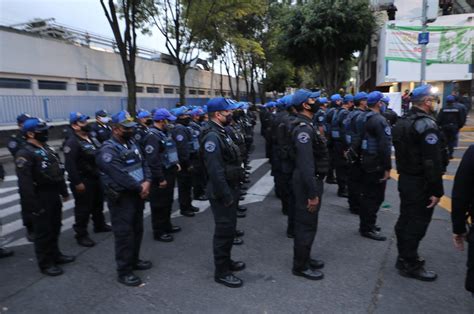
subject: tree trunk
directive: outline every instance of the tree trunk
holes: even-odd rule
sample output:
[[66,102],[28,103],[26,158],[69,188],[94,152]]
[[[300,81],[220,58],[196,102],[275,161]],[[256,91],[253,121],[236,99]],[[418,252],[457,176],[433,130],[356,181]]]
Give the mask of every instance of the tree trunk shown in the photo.
[[179,101],[181,106],[184,106],[186,103],[186,84],[185,79],[187,70],[187,66],[183,64],[179,63],[178,62],[177,68],[178,66],[179,82]]
[[222,66],[222,62],[224,61],[220,60],[220,92],[222,97],[224,97],[223,84],[223,79]]

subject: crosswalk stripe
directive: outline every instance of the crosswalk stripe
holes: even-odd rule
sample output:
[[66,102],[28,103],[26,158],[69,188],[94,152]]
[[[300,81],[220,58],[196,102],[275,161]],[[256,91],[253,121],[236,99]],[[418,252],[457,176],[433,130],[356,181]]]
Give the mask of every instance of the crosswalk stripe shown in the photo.
[[0,194],[1,194],[17,190],[19,188],[15,186],[15,187],[0,188]]
[[[273,180],[269,171],[250,187],[246,199],[240,204],[245,204],[262,201],[271,190],[273,187]],[[4,237],[20,230],[24,227],[21,219],[18,219],[2,226],[2,234]],[[0,219],[21,211],[21,206],[19,204],[0,210]],[[62,224],[61,233],[71,229],[74,223],[74,214],[62,220]],[[31,244],[25,237],[22,237],[6,244],[5,247],[10,247],[22,245]],[[250,173],[254,172],[268,160],[266,159],[255,159],[250,162],[251,169]],[[210,206],[209,201],[193,201],[193,204],[200,209],[199,213],[205,212]],[[63,212],[70,210],[74,207],[74,198],[63,203]],[[151,214],[149,204],[147,201],[144,213],[145,218]],[[171,218],[181,217],[179,209],[172,213]],[[176,187],[174,193],[174,200],[178,199],[178,192]],[[107,202],[105,204],[104,209],[104,213],[108,212]],[[18,194],[15,194],[17,199],[19,199]]]

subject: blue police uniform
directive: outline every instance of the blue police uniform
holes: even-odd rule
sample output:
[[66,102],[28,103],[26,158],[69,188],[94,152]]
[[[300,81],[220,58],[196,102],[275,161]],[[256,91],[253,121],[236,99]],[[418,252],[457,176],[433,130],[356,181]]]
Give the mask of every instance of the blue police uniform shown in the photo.
[[89,135],[92,137],[97,138],[97,140],[101,143],[102,143],[110,138],[111,136],[112,131],[110,126],[109,125],[110,118],[105,110],[99,110],[94,114],[96,115],[96,119],[97,121],[91,125],[91,130]]
[[[140,195],[142,191],[142,183],[146,181],[151,182],[151,173],[146,161],[143,157],[138,145],[132,138],[134,133],[129,131],[130,139],[120,139],[114,136],[104,142],[96,158],[97,164],[101,172],[101,178],[104,187],[110,213],[115,242],[115,257],[120,282],[133,285],[141,284],[141,280],[135,278],[132,271],[138,268],[142,261],[139,258],[140,249],[143,233],[143,219],[144,201]],[[119,125],[131,130],[136,124],[126,111],[122,111],[112,117],[112,123]]]
[[446,98],[447,102],[446,106],[441,109],[437,117],[437,122],[445,136],[447,141],[449,152],[450,158],[452,158],[454,150],[460,129],[465,125],[466,119],[465,111],[463,109],[456,105],[454,96],[451,95]]

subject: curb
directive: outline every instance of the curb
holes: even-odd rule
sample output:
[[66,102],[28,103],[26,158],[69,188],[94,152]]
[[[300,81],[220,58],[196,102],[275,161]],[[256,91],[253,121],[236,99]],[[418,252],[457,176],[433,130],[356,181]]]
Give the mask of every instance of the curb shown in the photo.
[[474,126],[466,126],[468,127],[464,127],[459,131],[464,132],[474,132]]

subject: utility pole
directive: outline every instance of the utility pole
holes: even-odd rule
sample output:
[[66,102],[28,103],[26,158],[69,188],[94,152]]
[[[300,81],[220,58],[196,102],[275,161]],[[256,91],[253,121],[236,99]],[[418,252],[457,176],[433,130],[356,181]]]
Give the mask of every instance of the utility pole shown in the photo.
[[[429,43],[421,43],[421,67],[420,84],[422,85],[426,84],[426,64],[427,44]],[[428,0],[423,0],[422,15],[422,32],[424,35],[427,31],[427,22]]]

